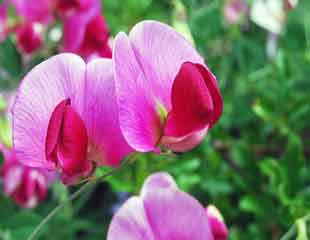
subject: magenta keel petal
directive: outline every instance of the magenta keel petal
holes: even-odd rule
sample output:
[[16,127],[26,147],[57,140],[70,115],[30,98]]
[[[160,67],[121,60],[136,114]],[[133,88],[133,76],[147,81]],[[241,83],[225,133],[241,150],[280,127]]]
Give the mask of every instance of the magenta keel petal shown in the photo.
[[57,105],[51,117],[49,124],[46,141],[46,156],[49,161],[53,161],[62,172],[62,177],[64,181],[68,183],[77,179],[82,176],[87,176],[91,170],[91,162],[87,158],[88,138],[86,129],[82,119],[80,117],[70,105],[70,99],[63,101]]
[[165,136],[180,137],[200,130],[207,127],[213,116],[213,110],[214,108],[212,98],[201,74],[195,64],[187,62],[183,64],[173,84],[171,96],[172,100],[172,108],[168,115],[164,132]]

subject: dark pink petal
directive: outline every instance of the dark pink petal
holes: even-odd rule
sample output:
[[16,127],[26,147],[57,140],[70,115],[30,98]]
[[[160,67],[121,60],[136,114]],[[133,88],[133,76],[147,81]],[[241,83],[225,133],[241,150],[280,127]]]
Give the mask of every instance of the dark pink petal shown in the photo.
[[100,15],[97,15],[93,18],[87,23],[86,30],[84,35],[83,40],[76,53],[83,57],[84,59],[88,59],[93,56],[98,56],[107,58],[111,58],[112,57],[112,53],[110,48],[108,44],[109,36],[109,30],[106,22],[103,16],[99,14]]
[[55,169],[56,167],[52,161],[48,161],[45,156],[45,142],[48,130],[48,125],[53,112],[57,105],[62,101],[66,99],[70,99],[71,105],[77,113],[81,114],[84,108],[83,102],[84,100],[84,90],[86,66],[83,60],[77,56],[72,54],[60,54],[43,62],[30,71],[23,80],[19,89],[13,108],[13,141],[17,156],[25,165],[50,169]]
[[156,101],[156,97],[153,93],[152,82],[146,78],[144,70],[141,65],[140,59],[137,58],[132,45],[128,37],[123,33],[121,33],[116,36],[113,56],[114,62],[114,69],[116,89],[116,93],[118,98],[119,110],[120,126],[123,134],[128,143],[136,150],[144,152],[147,151],[153,151],[160,137],[161,129],[160,117],[157,111]]
[[213,236],[214,236],[214,240],[227,240],[229,235],[229,231],[226,225],[225,224],[224,220],[219,211],[215,206],[211,205],[209,205],[206,210],[207,212],[207,214],[211,228]]
[[62,126],[64,119],[64,115],[66,108],[66,104],[70,104],[70,100],[66,98],[66,100],[61,101],[56,107],[53,112],[49,121],[45,145],[45,149],[46,159],[51,160],[49,159],[54,158],[53,154],[57,146],[60,136],[60,134]]
[[36,51],[41,47],[42,43],[42,37],[40,33],[35,29],[35,24],[31,23],[24,23],[26,24],[19,26],[16,32],[16,37],[17,45],[21,52],[25,54],[31,54]]
[[86,10],[85,11],[77,12],[64,20],[64,26],[63,51],[66,52],[77,52],[83,42],[84,37],[86,32],[87,26],[92,19],[100,13],[100,3],[98,6],[98,1],[96,1],[96,3]]
[[57,163],[62,171],[63,179],[68,183],[74,180],[79,177],[83,176],[87,176],[90,172],[92,167],[90,162],[87,158],[87,152],[88,142],[87,131],[84,124],[82,119],[70,105],[66,105],[63,117],[63,121],[56,151],[57,158],[58,162]]
[[97,59],[92,61],[87,65],[87,69],[85,91],[88,95],[85,95],[85,110],[82,116],[85,121],[86,128],[88,129],[89,143],[89,158],[94,161],[99,165],[117,166],[126,155],[133,151],[126,142],[120,130],[118,115],[118,108],[115,93],[115,83],[113,77],[113,72],[112,61],[107,59]]
[[211,95],[214,107],[214,111],[212,119],[210,124],[210,128],[218,121],[221,116],[223,109],[223,101],[222,97],[216,78],[210,70],[204,66],[200,64],[196,64],[203,77],[209,91]]
[[47,192],[48,184],[51,179],[50,174],[43,170],[39,169],[31,168],[27,167],[20,163],[16,157],[14,150],[5,148],[0,150],[2,151],[4,150],[4,163],[1,169],[1,176],[3,180],[4,192],[16,202],[19,206],[27,208],[31,208],[35,206],[39,200],[43,200],[46,196]]
[[195,64],[187,62],[183,64],[173,84],[171,98],[172,108],[168,115],[166,122],[164,134],[166,136],[177,137],[181,137],[206,128],[210,124],[213,117],[213,111],[214,107],[211,95],[201,73]]
[[[64,34],[63,39],[63,49],[61,49],[65,52],[76,52],[83,40],[86,31],[86,27],[88,22],[88,18],[87,18],[83,15],[82,15],[76,14],[78,15],[73,15],[73,16],[64,21],[64,25],[63,34]],[[78,26],[80,27],[75,27]]]
[[39,170],[31,168],[27,168],[25,171],[24,179],[23,180],[25,195],[27,199],[25,206],[26,207],[30,208],[35,206],[38,201],[41,200],[45,199],[46,196],[48,191],[48,182],[46,178]]
[[67,183],[75,181],[78,177],[85,176],[92,170],[91,162],[87,158],[88,140],[87,131],[81,118],[70,105],[70,100],[68,99],[62,101],[58,104],[53,112],[49,123],[46,140],[46,157],[49,161],[53,161],[61,171],[63,180]]
[[56,13],[61,17],[65,19],[76,14],[83,13],[90,11],[95,8],[99,11],[100,9],[100,1],[98,0],[56,0],[55,9]]

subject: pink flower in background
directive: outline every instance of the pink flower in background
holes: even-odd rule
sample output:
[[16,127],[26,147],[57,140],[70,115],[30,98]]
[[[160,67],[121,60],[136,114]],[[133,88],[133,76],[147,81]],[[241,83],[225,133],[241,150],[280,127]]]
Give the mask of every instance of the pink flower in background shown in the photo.
[[113,71],[111,59],[99,59],[86,64],[79,56],[72,54],[60,54],[45,61],[34,68],[24,79],[20,87],[13,109],[13,140],[17,156],[25,165],[57,171],[61,173],[62,181],[67,184],[71,184],[83,177],[89,176],[96,165],[102,165],[117,166],[124,157],[132,151],[123,138],[119,128],[117,106],[114,91]]
[[138,151],[144,152],[149,151],[158,151],[158,146],[164,146],[176,151],[186,151],[198,145],[203,139],[207,132],[220,118],[222,111],[222,97],[215,77],[205,64],[203,59],[189,43],[178,33],[167,25],[153,21],[145,21],[136,25],[130,32],[129,36],[123,33],[119,33],[115,40],[113,55],[116,89],[119,107],[120,127],[125,138],[131,147]]
[[10,0],[10,1],[15,7],[18,14],[23,17],[25,21],[30,22],[38,22],[47,24],[53,20],[53,11],[55,0],[34,0],[36,1],[30,0]]
[[25,23],[17,27],[16,33],[16,37],[17,45],[21,52],[25,54],[31,54],[36,51],[42,46],[43,40],[42,34],[40,30],[41,26],[39,23]]
[[75,14],[64,21],[64,26],[63,52],[72,52],[77,54],[81,56],[87,60],[95,56],[110,58],[112,55],[111,50],[108,44],[108,40],[110,35],[108,27],[104,17],[100,15],[100,4],[98,8],[94,7],[88,11]]
[[106,22],[103,16],[101,15],[97,15],[87,24],[85,33],[84,38],[80,45],[79,49],[77,51],[78,54],[86,59],[93,56],[112,58],[112,52],[110,47],[108,44],[109,36],[110,36],[108,27]]
[[0,4],[0,42],[4,41],[6,38],[8,33],[7,24],[7,5],[5,3],[1,3],[3,4]]
[[178,189],[174,181],[171,176],[165,173],[157,173],[150,176],[145,182],[142,190],[140,196],[130,198],[119,210],[113,218],[108,231],[107,240],[131,239],[138,240],[153,240],[157,239],[166,240],[178,239],[197,240],[225,240],[228,238],[219,238],[219,235],[213,235],[214,232],[212,228],[216,225],[212,224],[206,211],[202,205],[198,201],[188,194]]
[[94,9],[100,9],[100,1],[96,0],[55,0],[56,4],[55,5],[55,10],[59,16],[61,16],[63,18],[67,18],[78,13],[91,11]]
[[226,240],[228,239],[229,231],[220,212],[219,211],[214,205],[209,205],[206,210],[209,221],[214,238],[214,240]]
[[240,23],[243,17],[248,14],[249,9],[247,3],[246,4],[245,0],[228,0],[225,5],[224,8],[224,16],[227,23],[232,24],[236,24]]
[[297,7],[299,0],[283,0],[284,2],[284,4],[287,10],[292,10]]
[[47,194],[48,190],[49,174],[44,170],[28,167],[25,166],[18,161],[14,150],[10,150],[3,147],[0,148],[4,156],[4,163],[1,169],[1,175],[3,179],[4,188],[4,192],[9,196],[20,206],[26,208],[31,208],[35,207],[38,202],[44,200]]

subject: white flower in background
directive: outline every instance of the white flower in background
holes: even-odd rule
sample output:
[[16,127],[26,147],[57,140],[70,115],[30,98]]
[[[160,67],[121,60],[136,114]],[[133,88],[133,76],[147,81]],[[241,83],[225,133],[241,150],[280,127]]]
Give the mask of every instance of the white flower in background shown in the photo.
[[272,33],[279,34],[282,32],[286,19],[286,13],[283,2],[282,0],[254,0],[253,5],[251,11],[251,20],[261,27],[267,30]]

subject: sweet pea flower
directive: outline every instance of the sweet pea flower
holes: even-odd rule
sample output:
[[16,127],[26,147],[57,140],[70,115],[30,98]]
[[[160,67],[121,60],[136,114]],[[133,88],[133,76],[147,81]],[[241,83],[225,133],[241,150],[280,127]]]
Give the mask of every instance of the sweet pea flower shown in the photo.
[[205,64],[203,59],[189,43],[178,33],[167,25],[154,21],[144,21],[134,26],[128,36],[124,33],[119,33],[116,37],[113,52],[114,72],[119,109],[120,127],[125,138],[131,147],[138,151],[144,152],[151,151],[158,151],[161,146],[180,152],[190,150],[201,142],[209,129],[219,120],[222,112],[222,97],[215,77]]
[[228,236],[228,232],[226,232],[224,238],[220,238],[217,234],[217,230],[212,229],[215,225],[212,224],[206,211],[202,205],[198,201],[188,194],[179,190],[171,176],[166,173],[155,173],[146,180],[142,189],[140,196],[131,197],[118,211],[114,216],[110,225],[107,236],[107,240],[118,240],[122,239],[131,240],[153,240],[157,239],[166,240],[226,240]]
[[17,48],[24,54],[31,54],[38,50],[42,45],[43,42],[42,31],[41,32],[42,26],[38,23],[25,23],[23,24],[17,28],[16,33]]
[[10,1],[14,6],[18,14],[19,15],[23,17],[25,21],[30,22],[39,22],[45,24],[50,23],[53,19],[53,12],[54,4],[55,0],[35,0],[37,1],[29,0],[10,0]]
[[72,52],[77,54],[81,56],[87,60],[95,56],[111,58],[112,54],[111,50],[108,44],[109,36],[110,36],[108,27],[106,22],[104,18],[100,13],[101,12],[94,9],[92,11],[85,13],[79,13],[68,18],[64,23],[64,28],[63,51],[66,52]]
[[19,162],[13,149],[8,149],[2,146],[1,147],[1,151],[4,157],[4,163],[0,171],[1,175],[3,179],[4,188],[4,192],[14,200],[20,207],[27,208],[32,208],[36,206],[38,202],[44,200],[47,194],[48,190],[48,185],[50,177],[48,172],[43,170],[29,167],[25,166]]
[[248,12],[248,7],[247,3],[243,0],[228,0],[225,5],[224,8],[224,16],[227,23],[232,24],[239,24]]
[[18,158],[26,165],[60,172],[62,181],[66,184],[72,184],[82,178],[90,175],[95,166],[102,165],[117,166],[120,162],[131,150],[123,138],[119,128],[116,98],[115,100],[112,62],[108,59],[98,59],[87,64],[77,55],[67,53],[55,56],[41,63],[28,73],[21,84],[13,109],[13,141]]

